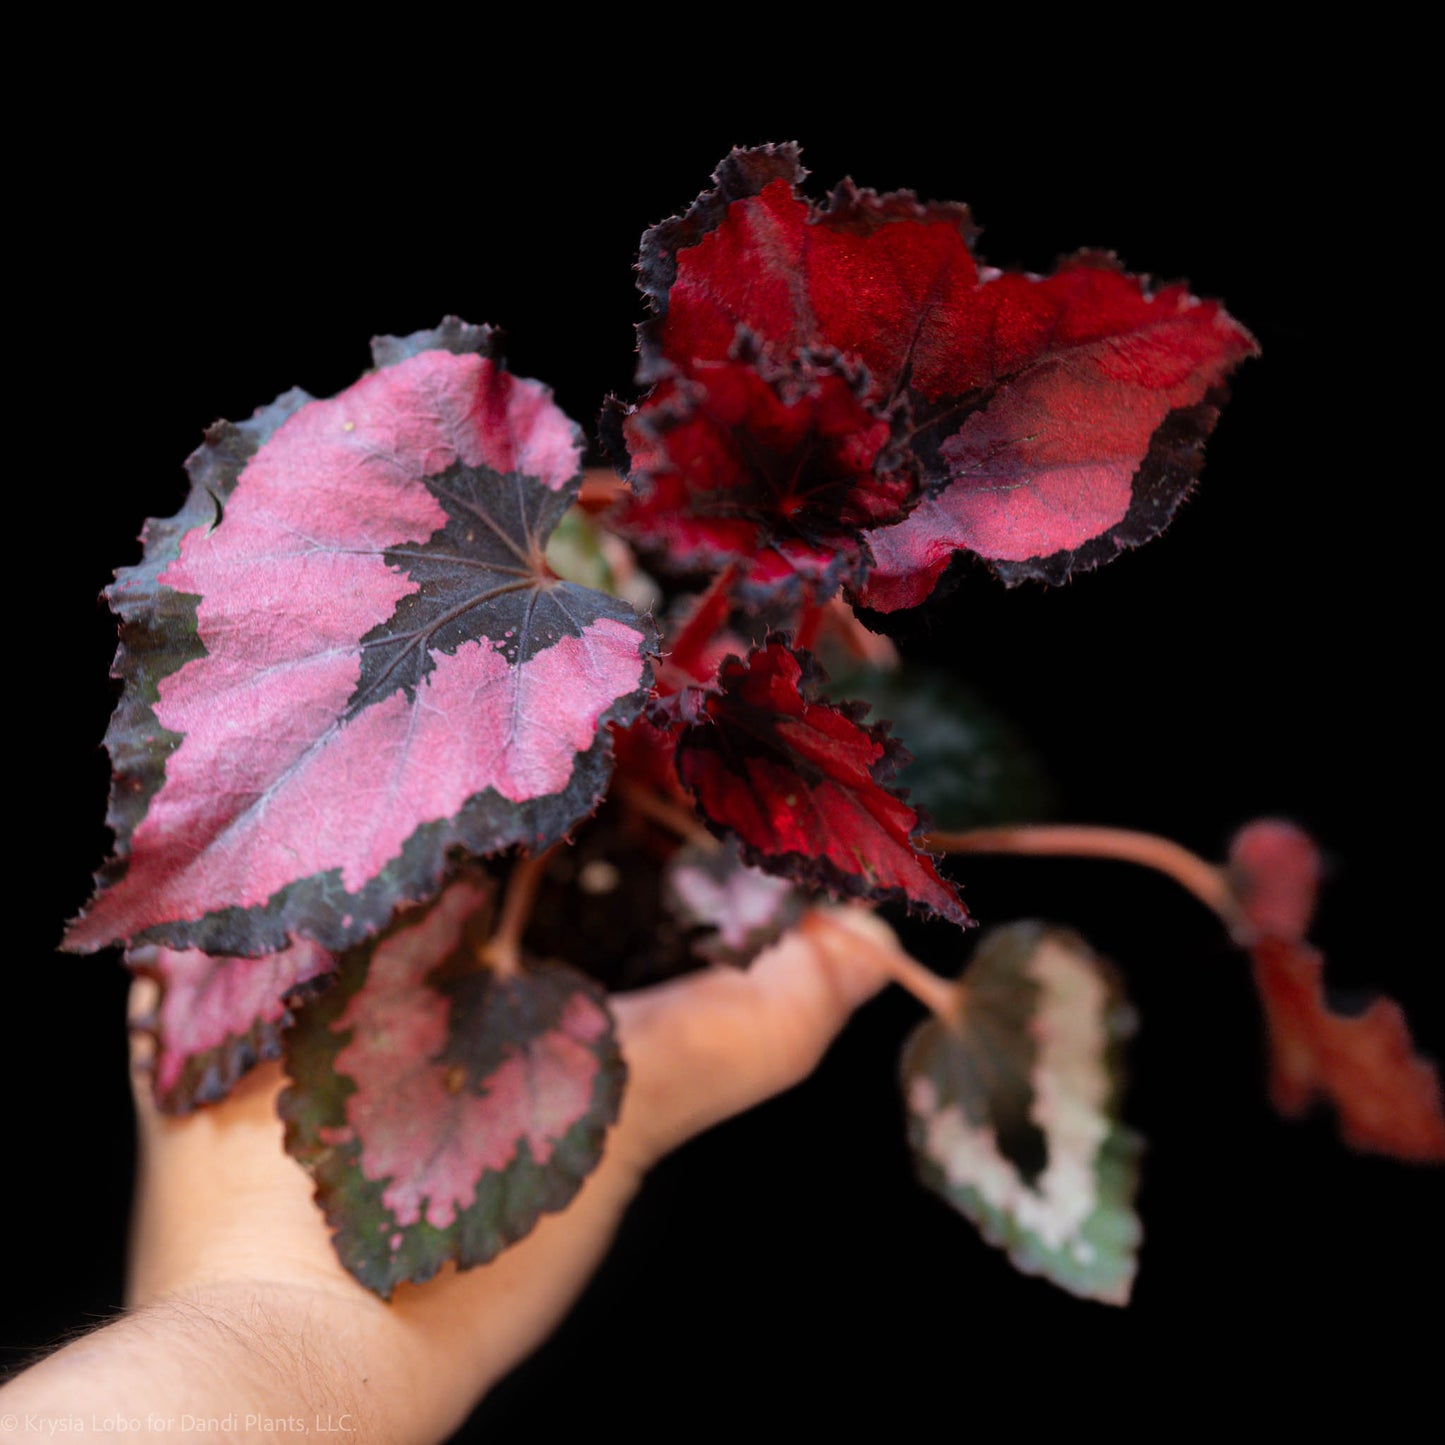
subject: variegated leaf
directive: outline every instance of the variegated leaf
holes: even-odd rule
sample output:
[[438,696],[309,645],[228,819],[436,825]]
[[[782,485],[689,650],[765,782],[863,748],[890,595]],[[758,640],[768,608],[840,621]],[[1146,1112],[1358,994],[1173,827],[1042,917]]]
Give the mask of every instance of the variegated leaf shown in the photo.
[[1077,935],[1036,923],[1019,923],[987,934],[959,986],[957,1018],[949,1024],[930,1019],[910,1039],[902,1061],[911,1143],[922,1180],[966,1216],[1025,1273],[1041,1275],[1072,1293],[1111,1304],[1127,1304],[1135,1273],[1141,1230],[1132,1206],[1141,1142],[1116,1116],[1120,1090],[1119,1045],[1134,1023],[1113,973]]
[[625,1072],[602,989],[564,965],[529,965],[511,974],[485,966],[490,894],[483,884],[468,876],[446,889],[431,909],[407,916],[377,944],[348,954],[334,989],[301,1013],[287,1040],[287,1070],[295,1084],[281,1098],[288,1151],[312,1173],[342,1264],[369,1289],[388,1297],[399,1282],[427,1280],[448,1260],[463,1268],[486,1262],[531,1230],[543,1214],[565,1208],[600,1159],[606,1132],[618,1113]]

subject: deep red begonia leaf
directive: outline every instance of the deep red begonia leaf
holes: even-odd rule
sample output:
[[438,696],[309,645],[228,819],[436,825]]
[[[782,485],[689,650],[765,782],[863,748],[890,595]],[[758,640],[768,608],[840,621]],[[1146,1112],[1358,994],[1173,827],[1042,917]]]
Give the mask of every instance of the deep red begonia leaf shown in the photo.
[[807,582],[814,597],[827,597],[841,582],[856,583],[869,556],[860,532],[900,520],[918,488],[894,441],[901,412],[870,407],[862,400],[863,374],[838,360],[813,357],[785,369],[772,363],[744,343],[727,360],[699,362],[687,375],[663,381],[624,423],[634,496],[615,518],[619,529],[675,566],[692,569],[735,562],[741,567],[736,592],[759,601]]
[[1342,1137],[1354,1148],[1419,1162],[1445,1162],[1445,1115],[1436,1067],[1416,1055],[1405,1014],[1394,1000],[1377,996],[1362,1013],[1351,1017],[1331,1010],[1324,994],[1322,954],[1307,944],[1265,936],[1250,949],[1255,980],[1265,1012],[1270,1044],[1270,1093],[1275,1107],[1286,1116],[1301,1116],[1318,1097],[1329,1100],[1337,1111]]
[[1416,1054],[1404,1012],[1394,1000],[1377,996],[1361,1014],[1345,1015],[1330,1008],[1323,983],[1324,957],[1305,941],[1322,865],[1316,846],[1303,831],[1284,821],[1264,820],[1247,826],[1234,839],[1230,853],[1230,877],[1241,907],[1255,934],[1250,946],[1254,977],[1264,1011],[1269,1037],[1271,1099],[1286,1116],[1300,1116],[1320,1097],[1334,1105],[1345,1141],[1356,1148],[1420,1162],[1445,1162],[1445,1111],[1437,1069]]
[[243,427],[216,427],[191,462],[192,494],[178,519],[148,526],[142,565],[121,571],[107,595],[123,621],[116,671],[128,685],[106,741],[114,759],[117,854],[90,909],[68,932],[68,947],[88,950],[119,939],[257,955],[303,936],[340,950],[384,924],[398,905],[431,897],[446,878],[453,849],[484,856],[518,843],[534,850],[562,837],[597,806],[610,770],[607,723],[635,717],[649,688],[653,629],[625,602],[556,578],[543,560],[547,535],[577,494],[581,440],[540,383],[514,377],[486,354],[487,330],[449,321],[433,332],[378,343],[380,367],[328,402],[291,396]]
[[155,978],[161,993],[153,1015],[139,1025],[154,1036],[155,1050],[151,1071],[153,1095],[160,1110],[178,1115],[223,1098],[255,1064],[281,1056],[281,1032],[291,1023],[293,1007],[322,990],[334,974],[337,965],[334,956],[306,939],[284,949],[256,958],[208,955],[198,950],[176,950],[154,945],[131,950],[126,960],[135,972]]
[[1002,275],[984,281],[970,326],[1010,341],[990,349],[970,399],[946,403],[919,446],[937,446],[937,459],[929,479],[940,483],[900,525],[869,536],[877,562],[862,599],[880,611],[918,605],[927,598],[957,553],[966,551],[987,560],[1006,584],[1032,579],[1058,583],[1162,532],[1200,474],[1204,442],[1217,421],[1226,376],[1257,349],[1252,337],[1215,303],[1198,301],[1179,285],[1151,292],[1143,279],[1124,274],[1106,257],[1082,256],[1064,263],[1052,277]]
[[[719,301],[710,343],[690,332],[684,318],[673,321],[674,336],[670,342],[663,334],[677,281],[679,255],[707,239],[727,221],[734,202],[752,200],[778,180],[789,190],[807,174],[799,163],[799,147],[791,143],[734,149],[716,168],[713,189],[703,192],[682,215],[669,218],[647,230],[642,238],[637,269],[639,285],[654,316],[639,328],[640,356],[639,383],[648,384],[674,371],[675,360],[725,360],[736,337],[737,322],[728,318],[726,301]],[[714,269],[721,281],[731,280],[737,290],[754,283],[780,295],[790,286],[785,261],[782,275],[763,276],[766,244],[749,244],[745,237],[735,248],[736,265],[718,264]]]
[[728,357],[739,327],[745,327],[780,359],[820,346],[851,354],[868,368],[872,397],[887,398],[909,383],[926,395],[944,395],[934,376],[950,352],[936,341],[976,287],[979,272],[969,248],[974,229],[965,206],[919,204],[910,193],[879,194],[842,182],[823,207],[815,207],[796,189],[806,175],[793,144],[734,151],[717,169],[714,189],[701,195],[685,215],[653,227],[642,239],[639,282],[655,314],[640,330],[641,382],[652,382],[672,369]]
[[737,840],[748,863],[808,886],[878,901],[901,901],[964,926],[970,919],[954,887],[940,876],[931,858],[916,845],[920,816],[886,785],[907,755],[883,727],[862,723],[866,705],[818,701],[812,660],[775,637],[744,660],[730,659],[720,670],[717,691],[698,694],[697,720],[681,729],[676,754],[677,772],[712,831]]
[[879,611],[915,606],[927,598],[955,556],[966,551],[987,560],[1004,581],[1063,580],[1153,536],[1168,522],[1198,472],[1228,372],[1257,349],[1251,336],[1215,303],[1198,301],[1177,285],[1153,290],[1102,255],[1080,255],[1046,278],[982,268],[971,252],[973,227],[964,207],[920,204],[908,193],[880,195],[843,181],[821,207],[798,194],[803,172],[794,146],[734,152],[687,215],[656,228],[644,238],[640,275],[656,315],[641,330],[641,380],[651,382],[725,358],[741,326],[781,360],[816,346],[834,349],[864,364],[877,406],[905,396],[913,416],[912,446],[930,495],[903,522],[869,533],[876,564],[860,599]]
[[294,1083],[280,1099],[289,1152],[312,1173],[342,1264],[368,1288],[388,1298],[398,1283],[428,1279],[448,1260],[464,1268],[486,1262],[531,1230],[543,1214],[565,1208],[600,1159],[607,1130],[616,1117],[626,1074],[605,997],[598,986],[562,964],[541,964],[504,976],[478,961],[490,922],[489,889],[465,877],[447,888],[428,911],[406,915],[380,942],[347,955],[336,987],[301,1011],[286,1040],[287,1070]]

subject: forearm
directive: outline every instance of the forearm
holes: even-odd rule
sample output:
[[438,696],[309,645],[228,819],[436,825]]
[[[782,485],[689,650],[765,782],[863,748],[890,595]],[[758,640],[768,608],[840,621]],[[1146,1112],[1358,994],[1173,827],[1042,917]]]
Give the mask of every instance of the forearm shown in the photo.
[[356,1302],[306,1285],[249,1283],[202,1285],[129,1312],[108,1325],[70,1343],[0,1391],[0,1419],[21,1438],[147,1439],[167,1434],[227,1440],[273,1440],[282,1435],[382,1442],[437,1439],[446,1427],[434,1419],[436,1401],[425,1398],[410,1350],[388,1329],[379,1332]]
[[893,935],[872,915],[846,909],[806,921],[747,970],[715,969],[617,999],[615,1006],[630,1073],[628,1090],[601,1163],[564,1211],[546,1215],[529,1235],[483,1268],[458,1272],[449,1266],[428,1283],[401,1286],[389,1304],[362,1288],[339,1265],[314,1204],[311,1183],[283,1152],[275,1101],[282,1080],[275,1064],[259,1066],[222,1104],[182,1120],[160,1118],[142,1090],[138,1098],[142,1164],[127,1316],[63,1348],[0,1391],[0,1433],[39,1440],[67,1437],[146,1439],[174,1434],[233,1441],[294,1436],[431,1445],[455,1432],[477,1401],[550,1333],[596,1268],[647,1168],[684,1138],[803,1079],[853,1009],[883,986]]
[[637,1185],[640,1172],[620,1131],[566,1215],[548,1215],[530,1236],[483,1270],[444,1273],[424,1286],[404,1286],[388,1304],[361,1287],[337,1265],[306,1176],[282,1153],[274,1107],[277,1072],[265,1066],[222,1109],[183,1121],[162,1120],[142,1109],[142,1180],[127,1315],[65,1347],[0,1391],[0,1438],[10,1438],[10,1416],[20,1439],[185,1437],[227,1440],[296,1437],[435,1445],[457,1429],[481,1396],[549,1333],[595,1267]]

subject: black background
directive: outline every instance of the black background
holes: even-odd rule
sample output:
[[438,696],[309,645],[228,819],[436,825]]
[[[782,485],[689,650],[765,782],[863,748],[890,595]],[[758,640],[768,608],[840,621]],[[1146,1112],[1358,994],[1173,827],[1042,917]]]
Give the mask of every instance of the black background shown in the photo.
[[[1039,269],[1078,245],[1113,247],[1128,264],[1225,300],[1265,351],[1240,373],[1197,493],[1165,538],[1064,589],[1004,591],[980,572],[950,599],[917,642],[1009,712],[1053,767],[1066,817],[1157,830],[1217,857],[1235,826],[1260,813],[1287,814],[1314,830],[1336,864],[1318,933],[1341,987],[1391,992],[1405,1004],[1426,1052],[1445,1057],[1432,826],[1438,725],[1424,692],[1439,663],[1427,501],[1438,488],[1434,401],[1412,380],[1425,231],[1412,117],[1354,99],[1368,54],[1265,58],[1242,36],[1150,43],[1126,69],[1074,53],[1047,76],[976,34],[938,47],[955,70],[929,83],[737,47],[720,79],[637,42],[626,73],[602,68],[562,89],[523,46],[462,82],[438,69],[467,66],[455,37],[438,35],[414,76],[269,62],[259,72],[208,54],[189,75],[116,63],[65,76],[79,132],[39,115],[20,146],[26,267],[11,278],[24,323],[14,353],[41,359],[22,405],[12,487],[24,505],[23,589],[10,597],[13,829],[20,846],[6,1067],[8,1285],[2,1343],[19,1353],[106,1313],[119,1299],[130,1159],[118,963],[54,953],[101,857],[111,624],[95,597],[149,515],[172,512],[185,491],[180,462],[215,416],[240,417],[293,383],[325,396],[356,378],[372,332],[407,333],[452,312],[505,327],[513,369],[545,379],[588,430],[608,389],[628,393],[637,302],[629,269],[642,228],[688,203],[730,144],[798,138],[819,194],[840,177],[972,204],[988,261]],[[1260,1027],[1245,968],[1210,917],[1166,883],[1113,864],[974,861],[955,870],[984,922],[1034,915],[1072,923],[1122,966],[1142,1016],[1127,1114],[1150,1138],[1140,1205],[1147,1234],[1135,1304],[1125,1313],[1078,1302],[1019,1275],[909,1179],[894,1081],[896,1052],[920,1010],[901,996],[868,1007],[807,1086],[685,1148],[656,1172],[594,1288],[554,1341],[483,1406],[477,1429],[560,1428],[607,1413],[644,1439],[670,1439],[696,1423],[822,1430],[882,1409],[897,1423],[964,1422],[979,1399],[1005,1400],[1035,1424],[1162,1378],[1227,1399],[1241,1368],[1267,1365],[1281,1341],[1307,1347],[1336,1390],[1374,1389],[1415,1308],[1438,1333],[1440,1174],[1345,1152],[1327,1121],[1277,1122],[1264,1100]],[[941,927],[909,935],[940,969],[958,966],[957,938]]]

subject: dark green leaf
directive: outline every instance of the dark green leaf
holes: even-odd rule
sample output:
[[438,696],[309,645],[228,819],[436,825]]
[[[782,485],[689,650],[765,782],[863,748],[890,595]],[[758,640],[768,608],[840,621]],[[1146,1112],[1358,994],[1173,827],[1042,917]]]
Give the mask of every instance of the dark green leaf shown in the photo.
[[873,720],[891,720],[893,733],[914,758],[898,772],[897,783],[909,790],[910,802],[924,811],[936,827],[952,830],[1033,819],[1050,814],[1050,788],[1039,763],[1006,721],[943,670],[906,663],[895,669],[836,669],[825,688],[831,698],[861,700],[871,705]]

